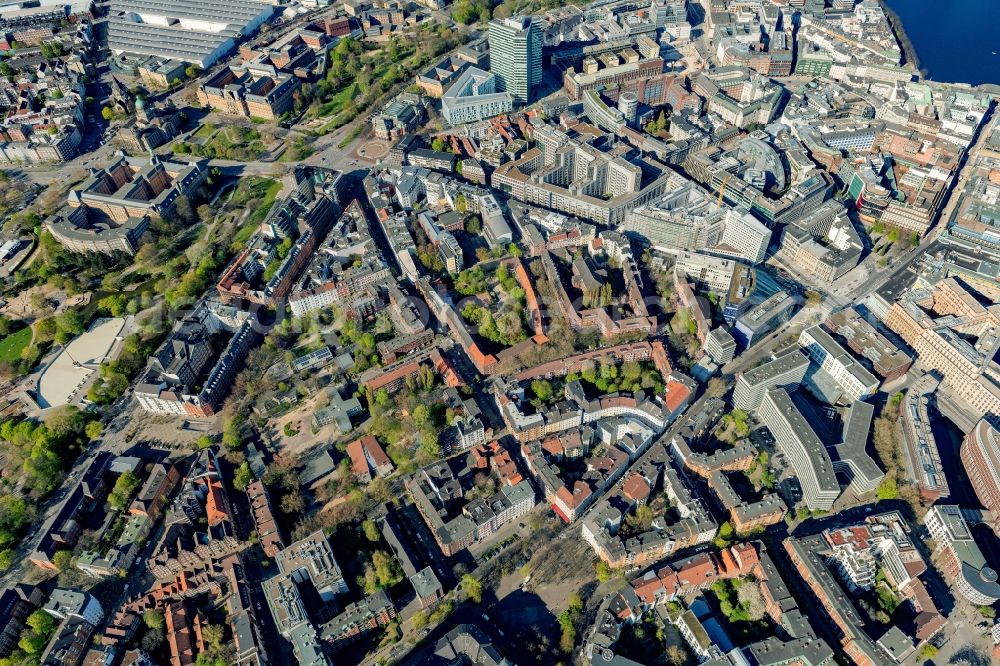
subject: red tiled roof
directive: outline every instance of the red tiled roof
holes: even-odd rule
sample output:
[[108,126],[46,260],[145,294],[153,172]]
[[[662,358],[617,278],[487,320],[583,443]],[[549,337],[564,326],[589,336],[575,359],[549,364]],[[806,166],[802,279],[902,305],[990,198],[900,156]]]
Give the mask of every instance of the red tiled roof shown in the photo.
[[346,451],[351,460],[351,464],[352,474],[356,476],[363,476],[369,473],[368,463],[364,455],[362,440],[351,441],[347,446]]
[[644,501],[649,497],[650,491],[649,485],[645,478],[638,474],[632,474],[622,483],[622,491],[625,496],[634,501]]
[[370,458],[376,467],[382,467],[391,464],[391,461],[375,437],[371,435],[367,435],[359,440]]
[[667,408],[671,412],[675,411],[690,397],[691,393],[690,389],[685,385],[680,382],[673,380],[669,380],[667,386],[664,400]]

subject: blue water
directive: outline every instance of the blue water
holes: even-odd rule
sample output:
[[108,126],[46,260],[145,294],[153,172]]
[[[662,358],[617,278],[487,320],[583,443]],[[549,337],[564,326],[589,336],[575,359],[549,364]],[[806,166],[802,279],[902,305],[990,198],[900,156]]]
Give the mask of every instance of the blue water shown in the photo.
[[935,81],[965,83],[976,85],[984,83],[1000,83],[1000,0],[885,0],[885,2],[900,18],[904,29],[915,49],[921,69],[925,71],[927,77]]

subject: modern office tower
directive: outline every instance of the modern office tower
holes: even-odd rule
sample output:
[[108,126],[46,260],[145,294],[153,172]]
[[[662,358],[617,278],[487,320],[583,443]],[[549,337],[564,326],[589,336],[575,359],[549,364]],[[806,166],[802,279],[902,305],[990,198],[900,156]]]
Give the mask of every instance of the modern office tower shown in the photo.
[[878,379],[858,362],[821,326],[816,325],[802,331],[799,338],[799,343],[816,364],[826,371],[852,400],[860,400],[873,396],[879,385]]
[[765,393],[775,387],[789,386],[796,387],[802,382],[809,367],[809,360],[799,349],[792,349],[767,363],[742,373],[737,381],[733,396],[733,406],[746,411],[756,411],[760,406]]
[[734,331],[734,337],[745,347],[750,347],[791,317],[791,312],[798,301],[786,291],[779,291],[748,311],[737,319]]
[[701,186],[678,176],[672,176],[668,182],[664,196],[650,201],[632,210],[621,227],[622,231],[659,251],[674,254],[684,250],[696,250],[743,260],[755,264],[764,260],[771,237],[771,231],[749,214],[722,205]]
[[473,67],[468,67],[444,93],[441,100],[443,118],[451,125],[473,122],[512,111],[513,106],[513,96],[508,92],[496,92],[496,75]]
[[831,459],[825,447],[783,387],[770,390],[765,394],[758,412],[758,418],[767,426],[779,448],[792,465],[800,484],[804,503],[811,510],[830,510],[840,493],[840,488]]
[[995,512],[1000,511],[1000,432],[992,422],[984,418],[966,435],[960,450],[960,456],[967,474],[979,500],[986,509]]
[[531,101],[535,89],[542,81],[542,33],[529,16],[519,16],[506,19],[493,19],[488,26],[488,38],[490,50],[490,69],[496,76],[496,91],[512,93],[516,104],[526,104]]
[[734,358],[736,349],[736,342],[732,335],[724,328],[720,327],[711,331],[708,335],[705,344],[705,348],[706,352],[716,363],[723,364],[727,363]]
[[727,294],[732,284],[738,265],[735,261],[697,252],[682,251],[677,255],[674,267],[675,273],[680,274],[698,290],[706,290],[721,294]]
[[664,33],[676,40],[685,41],[689,40],[691,36],[691,24],[688,19],[687,0],[653,0],[651,7],[654,21],[657,29],[663,29]]

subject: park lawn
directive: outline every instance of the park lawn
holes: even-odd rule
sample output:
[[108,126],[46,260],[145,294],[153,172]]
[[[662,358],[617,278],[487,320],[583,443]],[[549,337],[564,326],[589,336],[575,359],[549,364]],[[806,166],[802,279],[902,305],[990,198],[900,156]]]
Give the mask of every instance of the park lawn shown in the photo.
[[257,229],[266,216],[281,190],[282,186],[281,182],[263,178],[253,188],[257,191],[266,184],[266,189],[259,203],[243,225],[237,231],[232,240],[231,247],[235,249],[241,249]]
[[32,330],[30,326],[25,327],[3,338],[0,342],[0,360],[9,361],[13,362],[20,359],[22,350],[27,347],[32,338]]
[[209,123],[205,123],[195,132],[193,136],[197,138],[208,138],[215,132],[217,128],[213,125]]
[[327,117],[337,114],[347,103],[351,99],[356,95],[358,86],[356,83],[352,83],[339,92],[332,96],[329,101],[322,104],[319,109],[318,114],[321,117]]

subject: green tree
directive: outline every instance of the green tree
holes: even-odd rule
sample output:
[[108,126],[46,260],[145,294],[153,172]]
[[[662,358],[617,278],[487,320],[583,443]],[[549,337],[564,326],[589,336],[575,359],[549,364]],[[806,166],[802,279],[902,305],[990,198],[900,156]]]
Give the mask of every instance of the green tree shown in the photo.
[[111,121],[114,117],[114,113],[110,107],[104,106],[101,111],[102,118],[107,121]]
[[372,519],[365,519],[362,524],[362,530],[367,540],[371,542],[379,542],[381,534],[377,525]]
[[728,546],[733,536],[734,532],[732,525],[729,521],[725,521],[720,526],[714,542],[717,547],[722,548]]
[[94,421],[89,421],[85,427],[85,434],[89,440],[94,440],[100,437],[103,431],[103,424],[98,420],[92,420]]
[[213,444],[212,438],[208,435],[200,435],[196,442],[197,449],[205,449],[210,448]]
[[157,629],[161,630],[165,629],[165,618],[162,612],[155,610],[149,610],[143,613],[143,621],[146,627],[153,629]]
[[120,511],[125,509],[131,500],[140,483],[139,477],[134,473],[130,471],[126,471],[117,478],[112,491],[109,495],[108,500],[109,505]]
[[533,392],[538,399],[544,402],[546,402],[550,400],[553,394],[553,387],[549,381],[542,379],[537,379],[532,382],[531,387]]
[[233,481],[234,488],[242,492],[245,492],[247,487],[255,478],[248,462],[244,461],[235,471]]
[[481,603],[482,599],[483,586],[481,582],[470,574],[463,574],[460,584],[461,588],[471,601],[476,604]]
[[393,556],[382,550],[376,550],[372,555],[372,565],[379,587],[385,588],[395,584],[402,579],[402,571],[398,563]]
[[25,625],[29,628],[36,634],[43,636],[49,636],[55,631],[55,621],[53,616],[43,610],[39,609],[31,613],[25,620]]
[[889,500],[896,499],[899,495],[897,483],[896,479],[894,475],[887,474],[879,485],[876,491],[876,495],[879,500]]
[[413,408],[412,417],[413,421],[417,428],[422,428],[429,423],[430,417],[430,411],[426,404],[422,403]]
[[236,450],[242,448],[243,444],[242,435],[242,421],[235,417],[224,419],[222,442],[229,450]]
[[79,310],[73,309],[68,309],[56,316],[55,320],[57,332],[62,331],[71,336],[79,335],[85,330],[85,323],[83,315]]

